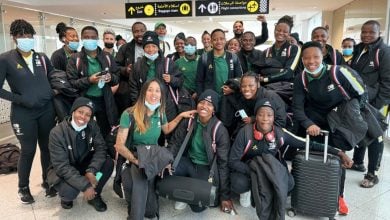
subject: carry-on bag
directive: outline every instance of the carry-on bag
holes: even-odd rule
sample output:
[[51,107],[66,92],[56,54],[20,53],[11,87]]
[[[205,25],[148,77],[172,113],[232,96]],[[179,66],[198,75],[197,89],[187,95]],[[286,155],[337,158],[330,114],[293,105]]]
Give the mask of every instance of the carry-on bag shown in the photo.
[[[214,156],[212,163],[208,180],[195,179],[191,177],[175,176],[164,175],[164,178],[157,181],[156,188],[156,192],[159,196],[167,198],[171,200],[183,202],[193,205],[206,206],[218,206],[218,188],[214,182],[214,170],[216,166],[216,156]],[[180,160],[190,138],[194,126],[191,125],[187,134],[172,165],[173,171],[177,166]],[[214,127],[213,132],[213,145],[215,145],[215,138],[216,132],[220,123],[219,121]]]
[[338,209],[338,199],[340,187],[341,171],[342,173],[340,159],[336,156],[327,154],[329,132],[321,130],[321,134],[325,136],[325,143],[323,155],[318,152],[309,152],[310,138],[308,133],[306,136],[306,148],[304,152],[299,152],[292,161],[292,172],[295,182],[295,186],[291,195],[291,204],[292,208],[288,214],[289,216],[293,215],[297,212],[305,215],[309,215],[319,217],[329,217],[329,219],[333,219]]

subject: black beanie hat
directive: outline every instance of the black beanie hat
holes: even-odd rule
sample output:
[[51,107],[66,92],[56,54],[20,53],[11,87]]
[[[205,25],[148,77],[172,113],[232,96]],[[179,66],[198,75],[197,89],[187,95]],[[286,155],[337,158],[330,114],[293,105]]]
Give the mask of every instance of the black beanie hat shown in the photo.
[[213,104],[214,108],[214,109],[217,113],[218,109],[219,101],[219,96],[214,90],[208,89],[207,89],[200,95],[198,99],[198,104],[201,101],[205,100]]
[[73,104],[70,111],[71,114],[77,109],[80,107],[85,106],[89,107],[91,110],[93,115],[94,111],[94,106],[91,100],[87,98],[83,97],[80,97],[76,99]]
[[155,44],[158,48],[159,46],[159,41],[157,33],[156,33],[153,31],[148,31],[144,33],[142,42],[143,48],[148,44]]
[[267,107],[271,108],[275,113],[274,103],[270,100],[266,98],[264,98],[259,100],[258,100],[255,105],[255,114],[257,114],[257,112],[260,107]]
[[184,33],[182,32],[181,32],[177,34],[174,39],[174,45],[175,43],[178,39],[179,39],[183,40],[184,42],[186,38]]

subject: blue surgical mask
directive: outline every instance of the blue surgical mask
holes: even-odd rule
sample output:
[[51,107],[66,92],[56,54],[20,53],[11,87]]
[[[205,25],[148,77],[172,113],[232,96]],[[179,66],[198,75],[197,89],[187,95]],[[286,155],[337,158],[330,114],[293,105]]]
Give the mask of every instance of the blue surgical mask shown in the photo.
[[72,42],[74,41],[70,41],[68,45],[69,48],[73,51],[77,51],[77,50],[79,46],[79,42],[78,41]]
[[26,53],[31,51],[34,47],[34,38],[18,38],[16,39],[17,43],[17,48],[24,52],[26,52]]
[[145,105],[149,110],[154,111],[160,106],[160,103],[152,104],[148,103],[145,99]]
[[186,54],[191,55],[195,54],[196,50],[196,46],[194,46],[189,44],[184,46],[184,50]]
[[87,124],[86,124],[82,126],[78,126],[73,119],[72,117],[71,124],[72,128],[73,127],[75,131],[79,132],[87,127]]
[[98,44],[98,40],[94,39],[84,39],[83,41],[83,45],[85,49],[89,51],[93,51],[97,49]]
[[165,40],[165,36],[158,36],[158,38],[160,41],[164,41]]
[[157,53],[156,53],[152,55],[148,55],[150,54],[145,53],[145,57],[150,60],[152,61],[156,60],[159,54]]
[[312,75],[318,74],[322,69],[323,69],[324,65],[322,62],[321,64],[317,69],[313,71],[309,71],[305,66],[304,71]]
[[353,48],[346,48],[342,50],[342,52],[344,56],[348,56],[352,55],[353,51]]

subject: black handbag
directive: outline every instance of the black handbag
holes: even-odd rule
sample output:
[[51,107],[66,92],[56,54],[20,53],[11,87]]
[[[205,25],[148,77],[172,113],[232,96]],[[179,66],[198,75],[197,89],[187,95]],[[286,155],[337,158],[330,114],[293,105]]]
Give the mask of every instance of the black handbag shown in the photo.
[[[213,161],[211,166],[208,180],[195,179],[195,178],[179,176],[170,176],[168,175],[163,178],[158,180],[156,186],[156,192],[159,196],[164,197],[171,200],[183,202],[193,205],[206,206],[218,206],[218,186],[214,186],[214,170],[216,166],[216,156],[214,156]],[[190,137],[193,130],[194,125],[191,125],[187,134],[172,165],[173,172],[177,166],[185,150]],[[219,122],[213,130],[213,144],[215,144],[215,135]]]

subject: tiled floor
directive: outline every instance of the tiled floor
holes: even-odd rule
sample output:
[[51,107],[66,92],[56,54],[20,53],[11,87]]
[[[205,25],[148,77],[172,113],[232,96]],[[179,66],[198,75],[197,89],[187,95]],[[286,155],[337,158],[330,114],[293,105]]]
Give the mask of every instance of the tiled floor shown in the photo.
[[[39,158],[38,153],[34,162],[30,180],[31,191],[36,201],[33,205],[25,205],[21,204],[17,196],[17,174],[4,175],[0,175],[0,219],[4,220],[9,219],[21,219],[26,220],[35,219],[39,220],[50,219],[125,219],[127,215],[126,204],[124,200],[117,197],[112,190],[112,179],[106,186],[102,195],[108,206],[108,210],[102,213],[98,213],[79,196],[72,209],[68,210],[62,209],[59,204],[60,201],[58,197],[52,198],[45,198],[43,189],[40,187],[41,181],[41,176]],[[352,171],[347,171],[346,194],[346,199],[349,205],[350,210],[350,214],[344,217],[340,216],[335,217],[339,219],[364,220],[372,220],[376,219],[381,220],[390,219],[390,171],[390,144],[386,143],[381,169],[379,172],[380,183],[373,188],[369,189],[364,189],[359,187],[359,183],[363,177],[363,173]],[[160,199],[160,215],[162,220],[169,219],[175,220],[222,219],[246,220],[257,219],[256,213],[254,208],[242,208],[235,200],[235,206],[239,215],[233,216],[222,213],[216,208],[212,208],[202,213],[198,214],[192,213],[188,207],[184,210],[178,211],[174,210],[173,206],[173,202],[165,199]],[[14,138],[4,139],[8,134],[12,134],[8,125],[0,125],[0,144],[6,141],[16,142]],[[309,219],[314,219],[298,215],[290,219],[286,214],[286,219],[294,220]]]

